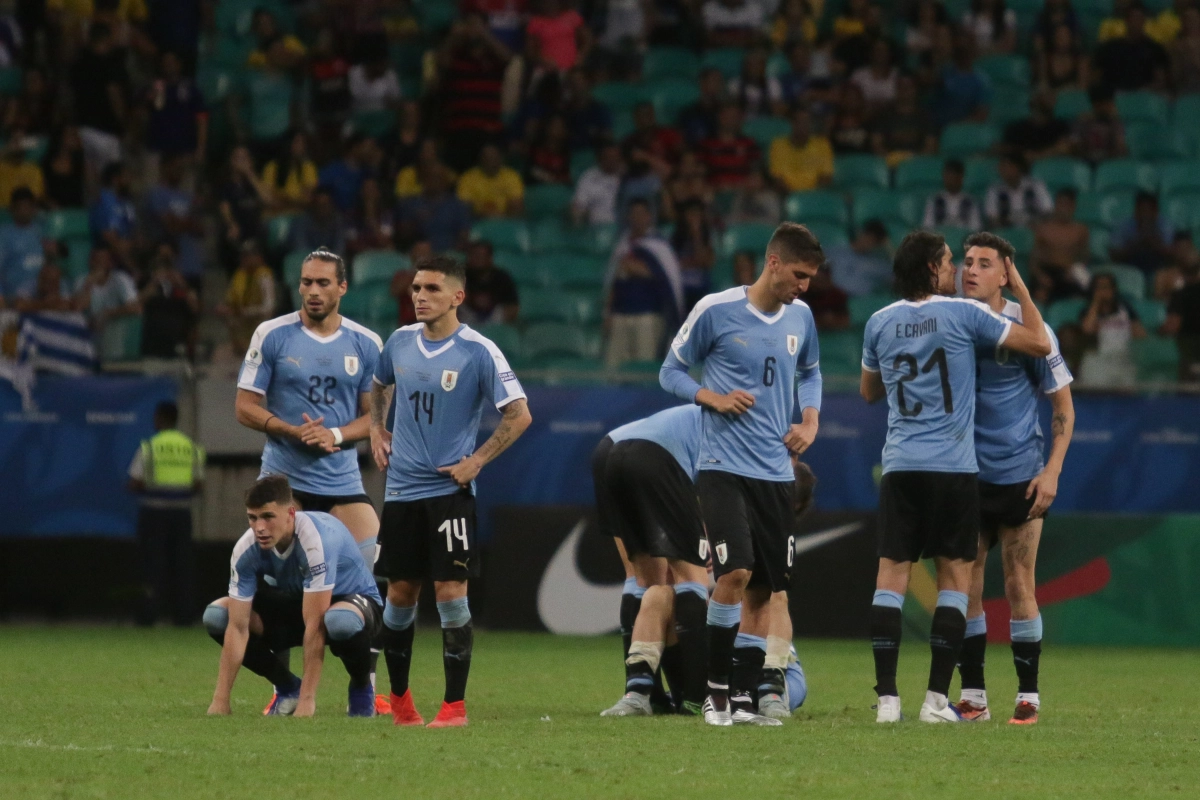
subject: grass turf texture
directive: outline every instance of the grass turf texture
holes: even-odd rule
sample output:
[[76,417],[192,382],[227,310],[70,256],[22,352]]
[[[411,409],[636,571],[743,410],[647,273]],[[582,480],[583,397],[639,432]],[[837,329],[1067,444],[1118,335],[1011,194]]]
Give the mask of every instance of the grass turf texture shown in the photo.
[[[711,729],[695,718],[599,719],[598,712],[619,698],[622,687],[617,639],[558,638],[536,634],[478,633],[468,697],[470,727],[464,730],[396,729],[385,719],[346,719],[346,677],[340,662],[327,654],[316,719],[263,718],[259,713],[270,693],[266,681],[242,671],[229,718],[205,717],[217,669],[218,647],[199,629],[145,631],[98,627],[0,627],[0,791],[1,798],[146,798],[471,797],[747,797],[797,795],[825,798],[1030,797],[1193,797],[1200,775],[1196,708],[1200,708],[1195,651],[1048,647],[1043,659],[1044,720],[1033,728],[1006,725],[1016,687],[1008,648],[989,650],[992,723],[930,726],[914,721],[924,694],[928,648],[914,642],[902,649],[900,684],[908,720],[892,727],[874,724],[872,657],[867,642],[801,641],[798,646],[810,683],[810,701],[781,729]],[[428,721],[441,703],[440,633],[422,629],[415,644],[413,692]]]

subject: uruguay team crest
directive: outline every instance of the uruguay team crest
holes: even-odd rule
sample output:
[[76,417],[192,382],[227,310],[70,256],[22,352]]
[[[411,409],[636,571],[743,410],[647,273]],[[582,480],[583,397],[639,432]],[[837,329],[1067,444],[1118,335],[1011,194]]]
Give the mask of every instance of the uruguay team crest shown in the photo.
[[786,335],[786,342],[788,353],[793,356],[798,352],[798,335]]
[[441,381],[441,386],[445,392],[451,391],[456,387],[459,374],[459,372],[454,370],[443,370]]
[[725,564],[728,556],[727,544],[723,542],[716,545],[715,544],[714,551],[720,564]]
[[347,375],[352,376],[356,375],[359,370],[359,360],[357,356],[348,355],[344,357],[344,364]]
[[700,539],[698,547],[698,552],[700,560],[707,560],[709,556],[709,544],[707,539]]

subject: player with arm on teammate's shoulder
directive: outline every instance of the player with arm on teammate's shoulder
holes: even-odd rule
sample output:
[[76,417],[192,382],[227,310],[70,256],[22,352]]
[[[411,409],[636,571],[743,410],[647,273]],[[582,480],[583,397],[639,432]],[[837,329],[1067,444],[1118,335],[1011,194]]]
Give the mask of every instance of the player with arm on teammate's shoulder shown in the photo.
[[[230,693],[242,665],[273,683],[277,697],[270,713],[279,715],[313,716],[326,642],[350,674],[348,716],[374,717],[374,691],[371,681],[370,646],[382,623],[383,607],[375,582],[346,526],[327,513],[298,511],[286,477],[271,475],[256,482],[247,492],[245,503],[250,526],[234,547],[228,596],[214,601],[204,610],[203,621],[210,635],[222,646],[218,679],[209,715],[231,714]],[[276,655],[290,647],[303,647],[303,678],[296,678]]]
[[934,558],[939,592],[931,628],[931,663],[927,692],[919,717],[925,722],[953,722],[962,719],[946,697],[964,637],[972,566],[978,550],[979,520],[978,468],[974,449],[976,347],[1001,347],[1036,357],[1048,356],[1053,346],[1042,319],[1012,261],[1005,262],[1008,284],[1021,308],[1022,320],[1015,323],[974,300],[950,297],[955,290],[955,267],[943,236],[919,230],[904,237],[894,257],[895,286],[902,299],[873,314],[865,327],[860,391],[868,403],[888,398],[888,429],[882,458],[883,476],[880,487],[879,568],[871,615],[879,722],[896,722],[902,717],[896,675],[902,624],[901,609],[913,563],[923,557]]
[[[764,612],[773,594],[786,591],[792,572],[795,536],[793,507],[794,475],[789,453],[801,454],[816,437],[821,397],[818,342],[811,309],[798,299],[825,259],[817,238],[801,224],[782,223],[767,245],[764,270],[754,284],[702,297],[677,334],[660,372],[660,383],[668,392],[702,407],[702,433],[697,488],[717,583],[708,607],[709,674],[704,716],[706,723],[721,726],[733,724],[779,725],[780,721],[758,714],[753,701],[766,655],[769,615]],[[704,362],[702,385],[689,376],[689,366]]]
[[[374,564],[379,523],[370,498],[365,494],[354,442],[369,438],[368,392],[383,343],[377,334],[340,314],[340,303],[348,288],[346,265],[339,255],[326,250],[317,250],[307,256],[302,267],[299,288],[300,310],[262,323],[255,331],[239,375],[235,412],[238,423],[267,435],[259,476],[283,475],[288,478],[299,509],[330,513],[346,525],[356,540],[369,567]],[[387,714],[386,699],[379,697],[378,710]]]
[[[411,288],[417,323],[398,329],[389,337],[376,369],[370,397],[372,450],[376,463],[387,475],[376,573],[388,581],[382,642],[390,678],[393,721],[398,725],[423,725],[408,688],[416,606],[423,581],[432,579],[443,632],[443,662],[446,684],[442,708],[429,727],[454,727],[468,724],[464,701],[473,645],[473,632],[467,597],[468,579],[479,575],[473,482],[478,473],[528,429],[531,419],[523,389],[496,344],[457,320],[457,309],[465,299],[465,266],[449,257],[436,257],[419,263]],[[502,413],[499,425],[483,445],[475,447],[482,411],[490,403]],[[394,393],[397,402],[392,432],[386,431],[386,414]]]
[[[982,604],[984,573],[989,548],[1001,544],[1005,592],[1011,611],[1010,630],[1013,658],[1019,681],[1015,713],[1009,721],[1015,724],[1036,724],[1039,708],[1038,677],[1043,627],[1035,596],[1035,561],[1045,515],[1057,493],[1058,480],[1073,431],[1075,417],[1070,386],[1072,377],[1049,325],[1045,326],[1053,348],[1047,357],[1027,357],[1002,346],[977,349],[975,446],[979,469],[980,521],[979,551],[973,568],[965,637],[959,663],[963,693],[957,708],[965,720],[990,720],[984,678],[987,623]],[[1002,290],[1008,283],[1007,263],[1014,257],[1013,245],[992,233],[976,233],[966,238],[962,283],[964,294],[1014,322],[1023,319],[1020,305],[1003,297]],[[1038,395],[1048,394],[1052,407],[1051,446],[1048,460],[1043,460],[1044,435],[1038,420]]]

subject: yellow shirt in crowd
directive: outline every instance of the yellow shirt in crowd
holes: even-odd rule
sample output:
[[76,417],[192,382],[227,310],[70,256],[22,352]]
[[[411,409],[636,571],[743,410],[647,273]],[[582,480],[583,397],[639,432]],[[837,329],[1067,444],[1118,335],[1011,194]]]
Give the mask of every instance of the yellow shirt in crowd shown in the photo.
[[821,178],[825,176],[832,177],[834,170],[834,161],[832,148],[827,138],[813,135],[801,146],[796,146],[789,137],[781,137],[774,140],[770,146],[768,163],[770,174],[782,182],[789,191],[805,191],[819,188]]
[[487,176],[478,166],[464,173],[458,184],[458,197],[470,206],[476,215],[485,216],[492,216],[506,213],[512,204],[523,200],[524,188],[520,175],[511,168],[503,167],[493,176]]
[[277,161],[271,161],[264,167],[261,178],[263,183],[272,191],[280,195],[283,199],[296,203],[306,202],[310,194],[318,185],[318,172],[314,162],[306,159],[300,166],[299,170],[293,169],[287,176],[283,186],[278,188],[276,181],[279,166]]
[[16,165],[6,160],[0,160],[0,208],[7,209],[10,205],[12,192],[16,189],[23,187],[27,188],[34,194],[35,198],[40,199],[44,197],[44,177],[41,169],[37,164],[26,161]]

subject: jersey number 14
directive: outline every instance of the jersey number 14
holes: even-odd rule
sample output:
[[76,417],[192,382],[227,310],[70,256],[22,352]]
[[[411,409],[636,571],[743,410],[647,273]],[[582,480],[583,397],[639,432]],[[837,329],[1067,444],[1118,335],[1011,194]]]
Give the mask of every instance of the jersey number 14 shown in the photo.
[[438,533],[444,533],[446,537],[447,551],[451,553],[454,549],[453,543],[455,539],[459,540],[462,544],[462,550],[470,549],[467,536],[467,523],[466,518],[446,519],[438,528]]

